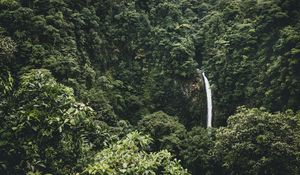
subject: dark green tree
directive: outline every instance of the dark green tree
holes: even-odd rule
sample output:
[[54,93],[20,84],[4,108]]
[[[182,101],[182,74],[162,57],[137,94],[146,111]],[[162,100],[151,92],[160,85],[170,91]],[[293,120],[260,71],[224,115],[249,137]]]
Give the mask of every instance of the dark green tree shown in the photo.
[[213,154],[215,138],[215,130],[210,128],[211,129],[208,129],[200,127],[193,127],[192,130],[188,132],[182,144],[182,150],[180,153],[181,158],[182,156],[183,165],[188,168],[189,171],[193,174],[211,174],[211,173],[216,171],[217,167],[215,166],[212,154]]
[[174,117],[168,115],[161,111],[144,116],[138,123],[138,128],[145,133],[150,135],[153,139],[153,144],[151,145],[151,149],[155,151],[166,149],[172,153],[173,153],[178,156],[179,156],[179,152],[181,151],[181,143],[182,141],[185,137],[186,131],[184,125],[178,122],[178,120]]
[[[64,174],[68,174],[83,166],[85,161],[81,161],[92,148],[92,132],[97,133],[97,128],[93,121],[94,111],[89,107],[82,103],[76,102],[72,89],[56,82],[49,71],[45,69],[34,69],[23,75],[22,74],[20,85],[16,93],[14,94],[15,98],[14,100],[17,104],[12,112],[5,115],[3,119],[5,124],[1,131],[2,144],[1,145],[1,162],[3,172],[15,174],[22,174],[31,171],[40,171],[45,173]],[[83,165],[77,164],[79,162]]]
[[190,175],[185,169],[183,169],[177,160],[173,160],[171,155],[168,151],[164,150],[158,152],[154,152],[148,153],[144,151],[146,147],[150,144],[151,140],[150,136],[144,136],[137,132],[132,132],[127,134],[124,138],[116,143],[111,145],[97,154],[94,159],[94,163],[90,164],[84,171],[83,174],[100,175],[104,175],[127,174],[131,175],[136,174],[157,174],[180,175]]
[[228,120],[228,127],[220,128],[216,131],[215,153],[214,153],[216,161],[220,161],[224,171],[222,172],[233,174],[299,174],[299,153],[300,149],[299,145],[300,141],[299,138],[300,130],[299,113],[294,113],[290,111],[282,113],[271,114],[263,110],[255,109],[248,109],[241,107],[235,115],[231,116]]

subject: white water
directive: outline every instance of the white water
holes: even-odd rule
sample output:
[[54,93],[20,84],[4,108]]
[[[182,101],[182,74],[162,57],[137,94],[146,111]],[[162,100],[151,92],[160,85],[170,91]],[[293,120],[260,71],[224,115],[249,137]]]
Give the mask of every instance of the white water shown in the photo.
[[212,97],[210,85],[208,80],[207,77],[206,77],[204,72],[202,72],[202,75],[204,79],[206,92],[207,100],[207,125],[208,129],[210,127],[212,127]]

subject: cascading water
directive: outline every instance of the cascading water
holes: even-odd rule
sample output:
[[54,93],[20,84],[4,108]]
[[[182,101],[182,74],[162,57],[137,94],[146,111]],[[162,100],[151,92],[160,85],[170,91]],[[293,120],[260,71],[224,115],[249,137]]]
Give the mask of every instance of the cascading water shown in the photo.
[[[202,72],[202,75],[204,79],[205,87],[206,91],[207,103],[207,128],[212,127],[212,95],[210,85],[208,80],[207,77],[206,77],[204,72]],[[197,71],[200,75],[201,73],[201,72],[198,68]]]
[[208,80],[207,77],[206,77],[204,72],[202,72],[202,75],[204,79],[206,92],[207,100],[207,127],[212,127],[212,97],[210,85]]

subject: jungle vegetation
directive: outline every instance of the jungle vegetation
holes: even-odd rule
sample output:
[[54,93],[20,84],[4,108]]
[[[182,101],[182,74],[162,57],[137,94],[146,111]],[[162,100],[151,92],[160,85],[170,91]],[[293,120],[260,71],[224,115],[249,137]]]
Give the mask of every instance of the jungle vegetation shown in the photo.
[[[0,174],[6,175],[151,175],[155,174],[176,175],[202,174],[213,175],[221,175],[300,174],[300,0],[294,0],[34,0],[0,0]],[[213,96],[213,128],[206,128],[206,96],[203,78],[196,73],[197,68],[205,72],[210,82]]]

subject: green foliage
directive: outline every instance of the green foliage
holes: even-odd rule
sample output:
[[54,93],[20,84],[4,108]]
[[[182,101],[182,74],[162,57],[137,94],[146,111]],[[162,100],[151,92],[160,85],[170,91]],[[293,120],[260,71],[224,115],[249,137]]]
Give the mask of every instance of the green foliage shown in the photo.
[[0,90],[1,94],[0,97],[4,98],[3,97],[3,96],[9,93],[12,89],[13,83],[13,79],[11,74],[10,71],[6,70],[3,68],[2,67],[0,74]]
[[213,129],[208,129],[210,130],[200,127],[195,127],[190,131],[188,132],[186,137],[183,141],[182,146],[183,147],[181,152],[180,153],[181,158],[182,156],[183,165],[185,165],[192,174],[209,174],[216,171],[216,168],[212,159],[212,154],[214,146],[215,138],[215,130]]
[[236,0],[220,1],[203,19],[199,39],[203,39],[199,46],[202,51],[202,64],[212,85],[214,99],[216,120],[217,124],[225,125],[225,121],[229,115],[233,114],[237,106],[244,105],[251,107],[258,107],[262,106],[272,111],[281,111],[289,109],[299,110],[299,71],[299,55],[297,51],[299,46],[299,39],[298,35],[299,27],[299,13],[297,9],[300,7],[299,1],[290,0],[286,1],[266,0],[268,1],[244,1],[241,3]]
[[172,153],[173,153],[178,156],[180,151],[181,151],[181,142],[184,138],[186,133],[185,126],[178,122],[178,120],[174,117],[170,116],[161,111],[148,115],[144,116],[138,123],[138,128],[145,133],[150,135],[153,139],[154,140],[152,145],[150,147],[156,151],[164,149],[166,149]]
[[[16,45],[14,41],[9,37],[6,37],[2,35],[2,29],[0,26],[0,93],[0,98],[4,98],[3,94],[4,95],[5,95],[12,90],[13,84],[13,78],[9,67],[8,67],[11,63],[13,56],[13,55],[16,50]],[[1,100],[0,102],[1,104]]]
[[4,59],[7,58],[12,57],[13,54],[16,50],[16,45],[14,41],[13,43],[13,40],[9,37],[2,36],[1,31],[2,28],[0,28],[0,56],[2,59],[1,58],[1,63],[6,62],[8,61]]
[[165,150],[158,152],[148,153],[144,151],[151,141],[150,136],[143,136],[137,132],[130,133],[123,139],[103,150],[96,155],[94,159],[95,163],[89,165],[82,174],[116,175],[119,174],[155,174],[178,175],[188,175],[187,171],[181,167],[177,160],[172,160],[172,156],[169,152]]
[[[89,1],[72,0],[38,0],[32,1],[0,0],[0,174],[74,174],[82,172],[84,167],[91,170],[91,174],[104,171],[127,174],[155,173],[160,174],[179,174],[183,171],[177,161],[172,161],[169,152],[158,150],[166,149],[182,160],[184,164],[193,174],[300,174],[297,166],[299,149],[298,114],[283,113],[271,114],[253,109],[241,109],[239,113],[230,118],[228,127],[208,131],[202,128],[206,122],[206,100],[202,77],[196,73],[196,68],[204,70],[211,84],[213,97],[214,127],[225,126],[228,118],[241,104],[251,108],[263,107],[272,112],[289,110],[298,111],[300,102],[300,43],[300,0],[131,0],[121,1],[113,0]],[[132,143],[129,138],[121,139],[133,130],[133,128],[153,136],[153,143],[147,146],[147,150],[153,150],[159,153],[147,153],[139,145],[140,141],[149,139],[136,133],[127,136],[135,137],[136,142]],[[112,151],[120,147],[123,148],[120,161],[111,156]],[[133,160],[146,164],[135,167],[128,167],[130,160],[126,158],[127,152]],[[138,150],[126,147],[128,142]],[[121,159],[127,163],[125,168],[120,163]],[[143,159],[134,155],[144,156],[150,159]],[[101,156],[94,159],[96,151]],[[108,158],[112,158],[112,168]],[[102,165],[110,169],[101,169]],[[106,145],[111,146],[103,150]],[[102,160],[108,164],[101,164]]]
[[33,69],[21,77],[21,82],[15,97],[15,101],[19,103],[13,112],[4,118],[4,127],[1,131],[1,137],[4,139],[1,145],[1,152],[4,170],[11,173],[23,173],[29,171],[34,171],[38,170],[44,172],[58,174],[70,173],[84,165],[77,165],[77,161],[80,161],[92,148],[92,143],[89,137],[91,131],[96,132],[96,128],[93,122],[94,112],[91,108],[82,103],[76,102],[71,88],[66,87],[56,82],[49,71],[45,69]]
[[289,111],[282,113],[271,114],[262,110],[256,109],[247,109],[242,107],[238,109],[238,113],[232,116],[228,120],[228,126],[217,130],[216,134],[215,153],[216,160],[220,160],[222,166],[227,173],[241,174],[299,174],[299,156],[300,151],[299,142],[300,126],[299,115]]

